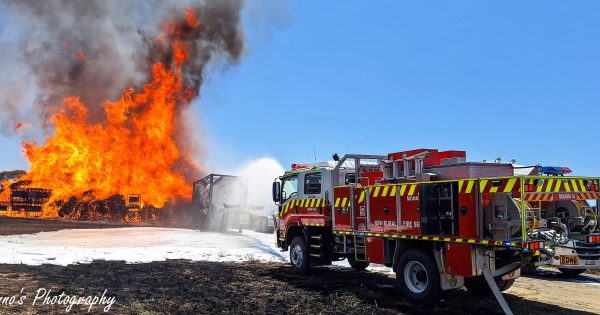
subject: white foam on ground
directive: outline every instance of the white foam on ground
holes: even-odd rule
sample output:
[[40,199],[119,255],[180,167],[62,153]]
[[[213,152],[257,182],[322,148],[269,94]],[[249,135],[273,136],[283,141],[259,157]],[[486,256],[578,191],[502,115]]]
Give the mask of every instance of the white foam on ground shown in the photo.
[[254,232],[245,230],[241,233],[233,232],[222,233],[202,232],[196,230],[152,227],[131,227],[129,228],[92,229],[71,229],[33,234],[0,236],[0,264],[22,264],[33,265],[50,264],[65,265],[79,263],[89,263],[95,260],[118,260],[130,263],[142,263],[172,259],[182,259],[212,261],[245,261],[254,259],[264,261],[287,261],[287,253],[282,253],[276,248],[274,235]]

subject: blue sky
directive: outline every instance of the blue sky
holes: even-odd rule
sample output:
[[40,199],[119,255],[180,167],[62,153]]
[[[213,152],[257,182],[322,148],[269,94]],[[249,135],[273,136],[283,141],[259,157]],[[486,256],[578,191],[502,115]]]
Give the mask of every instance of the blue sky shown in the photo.
[[[479,161],[500,156],[506,161],[515,158],[519,164],[567,165],[580,175],[600,175],[598,133],[600,90],[600,1],[565,2],[559,1],[376,1],[291,1],[289,10],[279,8],[275,15],[287,13],[286,18],[257,25],[248,17],[248,44],[246,56],[240,64],[223,71],[212,71],[202,91],[202,99],[195,104],[195,113],[204,133],[212,163],[230,168],[237,161],[269,156],[278,160],[287,167],[294,162],[311,162],[317,160],[329,159],[333,152],[380,154],[423,147],[466,150],[470,160]],[[0,136],[0,170],[27,166],[20,156],[18,140]]]

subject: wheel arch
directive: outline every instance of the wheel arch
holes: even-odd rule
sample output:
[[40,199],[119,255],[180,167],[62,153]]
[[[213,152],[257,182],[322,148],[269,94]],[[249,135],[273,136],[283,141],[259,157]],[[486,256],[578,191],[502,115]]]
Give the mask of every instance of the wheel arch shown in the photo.
[[298,224],[294,222],[289,224],[286,230],[286,244],[290,244],[294,237],[299,236],[303,237],[306,242],[307,240],[307,234],[304,228],[298,225]]
[[399,260],[402,254],[408,250],[413,249],[421,249],[426,251],[430,251],[433,255],[434,246],[434,242],[414,240],[397,239],[393,257],[392,268],[396,273]]

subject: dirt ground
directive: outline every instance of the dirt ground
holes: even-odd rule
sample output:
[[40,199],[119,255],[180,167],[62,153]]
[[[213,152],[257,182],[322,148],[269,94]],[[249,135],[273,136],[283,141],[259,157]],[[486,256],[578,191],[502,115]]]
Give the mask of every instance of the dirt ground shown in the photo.
[[[404,301],[393,289],[394,280],[386,275],[372,272],[356,272],[349,269],[337,269],[319,268],[307,277],[292,275],[289,265],[257,262],[238,263],[195,262],[175,260],[145,264],[126,264],[122,262],[96,262],[87,265],[59,266],[46,265],[42,266],[0,265],[0,291],[2,296],[19,293],[22,287],[27,297],[24,306],[0,306],[0,313],[40,314],[50,312],[63,312],[66,305],[31,306],[38,288],[51,289],[58,294],[63,291],[68,295],[100,295],[106,288],[108,296],[116,296],[116,301],[109,313],[124,314],[208,313],[243,314],[292,314],[296,313],[317,314],[426,314],[431,313],[502,314],[493,298],[471,294],[464,290],[451,292],[437,305],[416,305]],[[598,301],[590,301],[591,291],[600,288],[578,283],[567,287],[563,283],[533,278],[520,278],[505,296],[512,309],[518,314],[592,314],[600,312]],[[73,306],[72,312],[86,312],[87,306]],[[597,304],[592,307],[584,304],[584,299]],[[98,312],[102,307],[96,306],[93,310]],[[561,298],[562,307],[556,306]]]
[[[394,289],[394,279],[388,274],[373,272],[357,272],[347,268],[317,268],[308,276],[293,275],[288,264],[251,261],[243,263],[196,262],[178,260],[143,264],[127,264],[117,261],[97,261],[91,264],[63,266],[49,265],[36,266],[16,265],[0,265],[0,314],[27,314],[64,313],[67,305],[31,305],[38,288],[52,289],[53,295],[62,292],[70,296],[101,295],[105,289],[107,296],[114,296],[116,301],[109,312],[113,314],[217,313],[228,314],[343,314],[425,314],[434,313],[457,314],[502,314],[493,297],[474,294],[463,289],[447,293],[440,303],[432,305],[417,305],[403,300]],[[545,268],[532,276],[519,278],[505,296],[515,314],[600,314],[600,277],[587,274],[574,281],[563,278],[556,272]],[[105,225],[91,224],[73,225],[60,222],[48,225],[22,221],[18,224],[11,220],[9,226],[22,225],[10,228],[24,234],[42,230],[63,228],[100,227]],[[23,305],[2,305],[2,297],[27,295]],[[86,313],[89,307],[82,305],[75,305],[70,313]],[[7,234],[6,221],[0,220],[0,234]],[[103,306],[95,306],[91,312],[100,314]]]

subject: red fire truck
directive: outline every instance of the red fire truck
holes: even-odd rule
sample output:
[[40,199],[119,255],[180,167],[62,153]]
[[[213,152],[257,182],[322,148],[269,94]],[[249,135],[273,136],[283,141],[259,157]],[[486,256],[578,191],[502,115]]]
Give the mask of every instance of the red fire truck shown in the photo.
[[[392,267],[396,274],[398,287],[403,296],[414,301],[429,301],[437,299],[442,291],[464,287],[477,290],[491,289],[507,312],[500,291],[507,289],[520,274],[520,268],[529,263],[542,261],[548,254],[543,237],[539,234],[541,214],[528,205],[530,201],[542,199],[546,202],[583,199],[600,199],[598,178],[570,178],[559,176],[539,176],[534,166],[527,175],[518,175],[514,165],[506,163],[480,163],[466,162],[466,152],[420,149],[388,154],[387,156],[350,154],[340,158],[334,155],[334,161],[312,164],[294,164],[291,169],[273,183],[273,200],[279,205],[279,215],[276,224],[277,245],[284,250],[289,250],[292,269],[299,273],[307,273],[312,266],[329,264],[333,261],[346,259],[354,269],[363,270],[372,262]],[[577,180],[578,188],[568,184],[553,186],[552,192],[540,191],[537,186],[542,182],[554,181],[562,183],[566,180]]]

